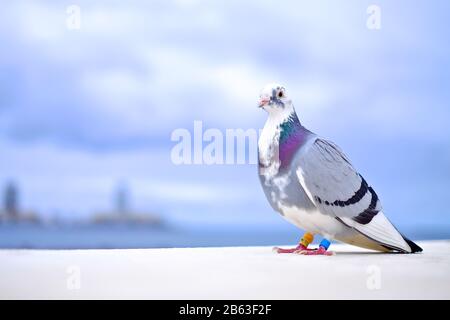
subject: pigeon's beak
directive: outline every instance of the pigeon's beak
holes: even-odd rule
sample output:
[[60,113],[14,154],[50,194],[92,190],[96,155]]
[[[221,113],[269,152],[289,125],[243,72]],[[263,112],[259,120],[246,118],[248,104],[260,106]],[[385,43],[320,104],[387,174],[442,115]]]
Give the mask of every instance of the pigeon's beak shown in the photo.
[[263,107],[270,102],[270,98],[266,97],[261,97],[261,98],[258,104],[258,107],[261,108]]

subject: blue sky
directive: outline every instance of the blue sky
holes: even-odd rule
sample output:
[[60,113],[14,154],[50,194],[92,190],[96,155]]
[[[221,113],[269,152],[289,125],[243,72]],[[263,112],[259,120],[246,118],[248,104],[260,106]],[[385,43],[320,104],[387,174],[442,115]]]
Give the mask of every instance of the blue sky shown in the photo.
[[[0,185],[13,178],[21,186],[22,206],[49,215],[58,214],[70,218],[88,217],[90,213],[110,208],[112,192],[119,180],[125,180],[131,189],[133,206],[138,209],[160,212],[175,221],[204,224],[217,223],[276,225],[283,228],[286,224],[268,205],[260,188],[255,166],[174,166],[170,159],[170,133],[177,128],[192,129],[194,120],[202,120],[205,127],[260,129],[267,116],[255,107],[259,91],[266,82],[281,82],[288,88],[302,123],[313,131],[338,143],[379,194],[388,216],[399,226],[448,225],[449,217],[446,201],[450,196],[450,137],[449,120],[450,46],[448,39],[450,5],[445,1],[261,1],[185,1],[73,1],[69,3],[49,1],[16,1],[2,4],[0,21]],[[374,3],[381,7],[381,30],[368,30],[366,7]],[[68,30],[66,7],[72,3],[81,7],[81,29]]]

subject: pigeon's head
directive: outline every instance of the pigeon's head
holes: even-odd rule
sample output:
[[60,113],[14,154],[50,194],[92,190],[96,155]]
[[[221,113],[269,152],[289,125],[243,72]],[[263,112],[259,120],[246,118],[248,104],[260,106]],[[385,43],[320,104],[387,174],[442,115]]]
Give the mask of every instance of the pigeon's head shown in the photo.
[[264,109],[270,114],[280,114],[289,113],[293,112],[292,102],[288,96],[285,88],[283,85],[272,83],[265,86],[261,91],[260,98],[258,106]]

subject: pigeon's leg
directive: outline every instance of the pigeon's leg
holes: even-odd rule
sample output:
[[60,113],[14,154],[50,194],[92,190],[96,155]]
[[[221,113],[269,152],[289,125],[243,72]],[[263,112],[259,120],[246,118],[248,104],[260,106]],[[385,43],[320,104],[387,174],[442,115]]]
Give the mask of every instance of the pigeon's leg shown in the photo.
[[314,250],[299,250],[295,251],[295,253],[305,255],[325,255],[329,256],[334,255],[334,252],[330,251],[327,251],[330,245],[331,244],[329,240],[325,239],[323,239],[319,245],[319,248],[318,248]]
[[307,249],[308,245],[312,242],[314,238],[313,234],[306,232],[303,236],[298,245],[294,248],[285,249],[276,247],[273,248],[274,251],[278,253],[296,253],[300,251],[305,252],[314,251],[317,249]]

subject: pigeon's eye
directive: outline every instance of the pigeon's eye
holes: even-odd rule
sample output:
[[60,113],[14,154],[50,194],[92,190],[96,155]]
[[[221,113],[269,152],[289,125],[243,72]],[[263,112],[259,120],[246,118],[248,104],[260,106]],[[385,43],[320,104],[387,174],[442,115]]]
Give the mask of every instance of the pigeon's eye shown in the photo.
[[284,96],[283,91],[279,91],[278,96],[280,98],[282,98]]

